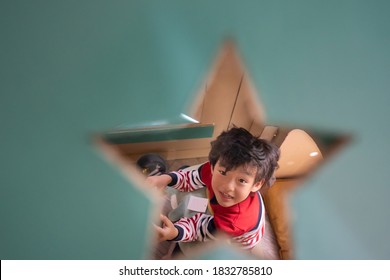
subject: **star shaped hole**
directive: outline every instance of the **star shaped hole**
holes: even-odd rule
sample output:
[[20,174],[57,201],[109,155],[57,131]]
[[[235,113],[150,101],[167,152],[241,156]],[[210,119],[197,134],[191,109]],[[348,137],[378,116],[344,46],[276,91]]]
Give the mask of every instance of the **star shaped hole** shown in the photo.
[[[184,124],[156,125],[125,129],[117,129],[101,134],[98,143],[104,154],[119,166],[132,182],[148,195],[157,198],[152,201],[159,201],[156,194],[143,186],[144,175],[136,163],[141,156],[147,154],[158,154],[166,159],[169,171],[174,170],[183,165],[194,165],[206,161],[210,148],[210,142],[218,136],[221,132],[234,126],[245,128],[253,134],[270,141],[280,147],[281,155],[279,162],[279,168],[275,174],[275,180],[271,186],[263,187],[261,192],[265,203],[267,216],[266,225],[266,232],[261,242],[253,251],[256,258],[277,259],[294,259],[292,228],[288,196],[321,165],[333,155],[350,140],[350,136],[338,133],[319,131],[314,129],[274,124],[267,124],[263,107],[256,90],[233,42],[229,41],[223,44],[211,69],[190,106],[181,115]],[[155,244],[151,246],[150,258],[161,258],[168,253],[169,245]],[[157,212],[161,211],[163,206],[157,203]]]

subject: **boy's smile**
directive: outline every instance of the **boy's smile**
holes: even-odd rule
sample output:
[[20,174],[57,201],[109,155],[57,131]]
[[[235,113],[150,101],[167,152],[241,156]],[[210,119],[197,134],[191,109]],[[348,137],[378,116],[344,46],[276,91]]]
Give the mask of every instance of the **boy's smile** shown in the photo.
[[219,160],[212,169],[212,188],[214,192],[216,199],[221,206],[225,207],[229,207],[239,203],[245,200],[252,192],[256,192],[260,189],[263,182],[259,182],[255,183],[256,167],[244,166],[240,166],[232,170],[226,171],[226,168],[221,165]]

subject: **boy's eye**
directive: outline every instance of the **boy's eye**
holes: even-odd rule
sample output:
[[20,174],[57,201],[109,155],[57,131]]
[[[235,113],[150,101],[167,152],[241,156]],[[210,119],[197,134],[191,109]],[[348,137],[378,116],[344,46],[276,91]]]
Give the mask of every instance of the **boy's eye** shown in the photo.
[[247,183],[247,181],[243,179],[239,179],[239,182],[243,184]]
[[226,171],[222,170],[219,170],[219,173],[222,175],[226,175]]

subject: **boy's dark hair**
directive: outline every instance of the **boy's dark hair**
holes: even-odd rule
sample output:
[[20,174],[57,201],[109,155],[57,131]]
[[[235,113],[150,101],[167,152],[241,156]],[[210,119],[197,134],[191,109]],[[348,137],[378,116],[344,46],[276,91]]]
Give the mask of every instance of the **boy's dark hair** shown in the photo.
[[209,160],[213,169],[219,159],[221,165],[228,171],[236,168],[240,166],[252,166],[257,168],[255,179],[255,183],[264,179],[266,184],[271,179],[278,164],[280,153],[279,148],[275,145],[266,140],[264,140],[254,136],[244,128],[233,127],[230,130],[222,132],[215,140],[211,142],[211,150],[209,154]]

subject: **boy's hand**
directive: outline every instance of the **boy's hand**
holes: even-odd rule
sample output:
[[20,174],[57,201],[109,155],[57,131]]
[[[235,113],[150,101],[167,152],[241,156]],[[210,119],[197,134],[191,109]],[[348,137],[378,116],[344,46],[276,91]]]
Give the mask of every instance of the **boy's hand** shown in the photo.
[[171,240],[175,238],[178,234],[178,231],[172,222],[166,216],[162,215],[160,215],[160,218],[162,222],[162,227],[156,226],[155,224],[156,233],[157,231],[158,241],[162,242],[161,241]]
[[156,187],[161,190],[163,190],[172,180],[172,179],[169,175],[163,174],[164,175],[156,176],[151,176],[147,177],[146,182],[151,185]]

